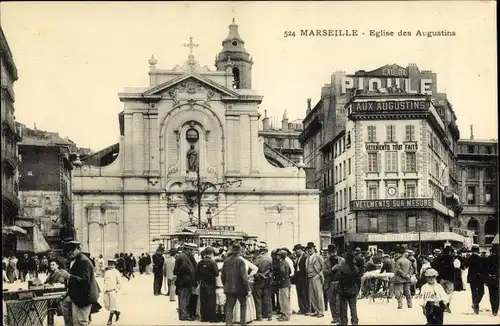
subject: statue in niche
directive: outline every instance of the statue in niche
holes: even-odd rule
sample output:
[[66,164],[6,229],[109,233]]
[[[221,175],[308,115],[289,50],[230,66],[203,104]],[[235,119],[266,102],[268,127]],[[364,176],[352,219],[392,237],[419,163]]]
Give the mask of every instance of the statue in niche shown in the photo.
[[195,149],[194,146],[195,145],[190,145],[190,148],[187,153],[188,169],[189,172],[197,172],[199,167],[198,162],[198,154]]

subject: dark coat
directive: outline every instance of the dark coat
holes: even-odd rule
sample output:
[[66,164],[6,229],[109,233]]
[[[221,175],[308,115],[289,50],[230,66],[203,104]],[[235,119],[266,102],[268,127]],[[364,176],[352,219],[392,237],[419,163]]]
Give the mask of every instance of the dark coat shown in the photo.
[[224,285],[224,293],[227,293],[235,295],[247,295],[250,289],[248,279],[248,275],[245,262],[240,257],[231,255],[224,262],[222,269],[221,278]]
[[98,289],[94,273],[94,269],[90,259],[85,256],[84,254],[80,253],[76,257],[72,267],[69,269],[70,276],[68,282],[68,294],[74,304],[80,308],[82,308],[97,302],[99,296]]
[[496,282],[498,285],[499,273],[499,258],[497,254],[492,254],[486,258],[486,271],[488,275],[488,284],[492,284]]
[[403,256],[400,257],[400,258],[395,261],[395,270],[394,283],[398,284],[403,283],[410,283],[412,264],[408,259]]
[[278,262],[279,269],[278,272],[279,273],[278,278],[278,288],[282,289],[290,287],[291,283],[290,278],[290,274],[291,270],[290,267],[287,262],[283,259]]
[[473,253],[469,258],[466,263],[468,267],[467,282],[472,283],[476,282],[485,284],[484,283],[486,280],[486,260],[478,255]]
[[272,261],[270,257],[266,255],[259,255],[255,260],[253,263],[258,267],[258,271],[254,276],[254,282],[258,283],[260,282],[264,282],[271,279],[272,275]]
[[155,253],[152,258],[153,266],[153,272],[156,273],[162,273],[163,271],[164,259],[163,255],[159,253]]
[[324,260],[324,265],[323,274],[325,278],[325,281],[323,285],[324,289],[328,289],[331,283],[332,282],[339,282],[339,273],[337,268],[335,271],[331,269],[336,265],[342,266],[345,262],[344,258],[340,256],[338,256],[335,258],[329,257]]
[[296,261],[294,263],[294,267],[295,271],[294,278],[299,279],[307,279],[307,268],[306,264],[308,256],[306,252],[301,256],[303,257],[298,257]]
[[454,262],[454,258],[451,255],[447,254],[442,254],[436,259],[432,262],[431,263],[431,267],[435,269],[438,273],[438,279],[453,282],[455,281],[455,270],[453,262]]
[[358,286],[360,278],[360,273],[359,268],[355,265],[349,266],[349,264],[344,264],[338,269],[339,277],[338,289],[340,295],[349,297],[352,296],[356,296],[359,292],[359,288]]
[[394,273],[395,267],[395,263],[393,259],[389,258],[384,258],[381,270],[381,273],[385,272],[390,273]]
[[213,259],[209,258],[203,258],[198,264],[196,274],[196,280],[202,283],[213,285],[215,286],[215,280],[219,275],[219,271],[217,265]]
[[66,281],[63,276],[60,270],[56,270],[56,271],[50,273],[47,278],[45,282],[45,284],[58,284],[56,283],[62,284],[66,284]]
[[176,277],[176,287],[181,288],[190,288],[195,286],[196,284],[195,266],[192,264],[191,260],[186,253],[182,252],[177,255],[175,262],[174,271],[173,272]]

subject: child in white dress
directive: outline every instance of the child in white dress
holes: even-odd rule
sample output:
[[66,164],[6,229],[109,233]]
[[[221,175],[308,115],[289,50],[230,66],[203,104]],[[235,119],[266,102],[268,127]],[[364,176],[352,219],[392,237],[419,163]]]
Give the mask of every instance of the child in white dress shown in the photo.
[[105,271],[104,276],[104,292],[103,296],[105,308],[110,312],[107,325],[112,325],[113,316],[117,316],[115,321],[118,321],[121,313],[118,309],[117,302],[117,293],[121,286],[121,274],[116,268],[116,261],[113,259],[109,259],[108,264],[109,268]]
[[441,284],[437,283],[436,280],[438,273],[435,269],[429,268],[424,273],[427,283],[422,286],[420,294],[421,294],[423,300],[422,304],[423,312],[427,319],[427,325],[443,325],[444,311],[448,302],[448,296],[445,291]]

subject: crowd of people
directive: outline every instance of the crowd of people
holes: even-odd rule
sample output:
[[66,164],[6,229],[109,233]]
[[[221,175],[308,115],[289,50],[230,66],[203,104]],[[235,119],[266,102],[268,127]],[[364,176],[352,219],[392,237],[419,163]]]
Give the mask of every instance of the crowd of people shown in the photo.
[[[216,322],[225,321],[228,326],[234,323],[244,324],[254,321],[273,320],[273,315],[277,314],[277,321],[284,322],[289,320],[292,313],[290,299],[291,284],[294,284],[299,308],[297,313],[316,318],[323,318],[329,307],[333,324],[347,325],[349,307],[351,324],[356,325],[359,321],[356,306],[358,298],[380,294],[388,299],[395,297],[398,309],[413,307],[413,301],[418,299],[429,324],[443,324],[444,313],[451,313],[451,303],[454,291],[464,291],[462,271],[468,269],[467,280],[471,288],[473,312],[478,315],[485,285],[489,290],[492,315],[498,315],[498,246],[493,247],[489,256],[480,255],[478,246],[474,246],[470,252],[458,252],[449,247],[437,249],[430,255],[417,255],[411,250],[401,248],[391,253],[385,253],[381,250],[363,252],[358,248],[341,256],[333,243],[319,252],[312,241],[305,246],[297,243],[292,250],[281,248],[270,251],[262,241],[256,248],[248,246],[244,243],[234,243],[228,248],[216,244],[202,249],[190,243],[169,250],[165,258],[161,248],[153,255],[154,295],[160,295],[164,277],[168,284],[167,292],[172,302],[177,294],[179,320],[198,320],[202,322]],[[369,274],[383,277],[365,278]]]
[[[431,255],[416,254],[402,247],[391,253],[386,253],[382,250],[362,252],[359,247],[340,256],[334,243],[318,251],[314,243],[310,242],[305,246],[298,244],[291,249],[285,248],[269,249],[264,241],[250,247],[242,242],[234,242],[228,248],[217,243],[199,249],[194,243],[186,243],[167,250],[161,245],[153,255],[143,254],[137,259],[131,254],[116,254],[114,258],[105,261],[102,255],[95,259],[80,251],[79,242],[70,242],[65,245],[65,255],[50,253],[41,257],[25,255],[19,259],[12,257],[3,259],[3,280],[8,283],[18,280],[36,279],[40,273],[46,273],[46,285],[64,284],[67,290],[59,308],[66,325],[86,325],[92,313],[100,310],[97,298],[103,291],[104,306],[109,313],[108,326],[119,319],[121,313],[118,305],[122,278],[131,279],[137,266],[140,273],[153,274],[153,295],[162,295],[162,288],[172,301],[177,301],[179,320],[198,320],[202,322],[224,322],[228,325],[265,320],[283,322],[290,320],[293,306],[299,306],[296,313],[315,318],[323,318],[329,309],[333,324],[347,325],[349,317],[351,324],[358,325],[357,300],[364,297],[390,299],[396,297],[397,309],[412,308],[414,300],[418,300],[429,324],[443,324],[445,313],[451,313],[453,292],[465,290],[461,271],[468,269],[466,280],[471,289],[472,309],[476,315],[485,292],[485,285],[488,289],[492,314],[497,316],[499,307],[498,244],[492,248],[489,256],[480,253],[477,245],[470,252],[456,251],[450,247],[435,250]],[[95,277],[104,277],[104,288],[100,290]],[[291,292],[295,287],[297,302],[291,303]]]

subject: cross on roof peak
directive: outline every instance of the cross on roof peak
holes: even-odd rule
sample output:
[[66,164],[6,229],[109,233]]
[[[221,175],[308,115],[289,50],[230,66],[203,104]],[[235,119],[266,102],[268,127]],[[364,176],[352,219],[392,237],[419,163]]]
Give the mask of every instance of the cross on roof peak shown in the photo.
[[193,48],[197,47],[200,45],[198,44],[193,43],[193,38],[192,36],[188,39],[190,40],[189,43],[185,43],[184,46],[184,47],[188,47],[190,51],[190,55],[193,55]]

